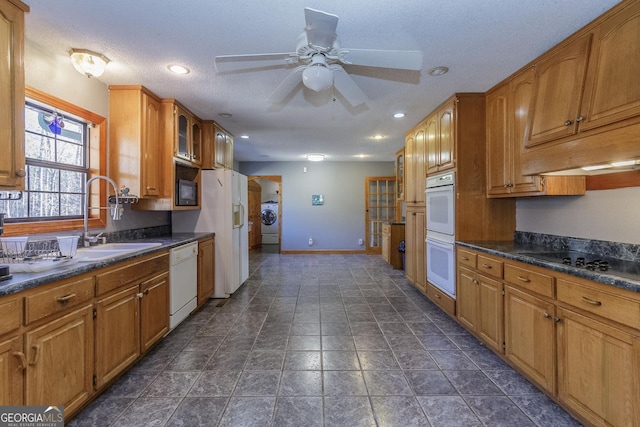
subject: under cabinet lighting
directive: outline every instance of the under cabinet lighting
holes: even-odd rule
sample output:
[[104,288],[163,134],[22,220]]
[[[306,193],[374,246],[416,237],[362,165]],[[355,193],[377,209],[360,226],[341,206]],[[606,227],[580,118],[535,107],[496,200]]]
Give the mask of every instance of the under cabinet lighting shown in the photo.
[[631,160],[627,161],[613,162],[612,161],[611,166],[616,167],[631,166],[636,164],[636,160]]
[[586,171],[591,171],[604,169],[609,168],[612,166],[609,164],[605,164],[603,165],[598,165],[582,167],[581,169],[585,170]]

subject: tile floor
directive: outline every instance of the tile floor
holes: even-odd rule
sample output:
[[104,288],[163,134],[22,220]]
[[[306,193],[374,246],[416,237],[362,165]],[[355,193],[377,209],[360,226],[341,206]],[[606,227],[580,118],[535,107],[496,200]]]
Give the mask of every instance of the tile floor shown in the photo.
[[163,341],[69,424],[76,426],[351,426],[579,426],[570,416],[416,291],[405,279],[403,271],[393,270],[377,256],[355,255],[282,255],[256,252],[250,256],[250,278],[229,300],[212,300],[173,331]]

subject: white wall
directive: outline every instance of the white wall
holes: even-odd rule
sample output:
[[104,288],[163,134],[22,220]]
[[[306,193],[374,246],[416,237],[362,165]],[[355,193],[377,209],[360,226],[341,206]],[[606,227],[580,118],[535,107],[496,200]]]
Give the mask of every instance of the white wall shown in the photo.
[[[365,176],[394,176],[394,162],[240,162],[240,173],[247,175],[280,175],[282,179],[281,194],[282,198],[281,213],[282,228],[281,243],[281,250],[364,250],[364,245],[358,245],[358,239],[365,239]],[[312,206],[310,197],[314,194],[323,194],[326,203],[322,206]],[[316,244],[310,247],[307,242],[311,236]],[[308,168],[305,174],[303,167]]]
[[516,209],[516,230],[522,231],[591,239],[634,244],[640,244],[640,187],[609,190],[589,191],[583,196],[541,197],[521,198],[517,200]]
[[[74,69],[68,56],[60,56],[51,54],[38,45],[27,40],[25,44],[25,81],[26,85],[64,100],[103,117],[108,117],[108,87],[98,79],[85,77]],[[108,231],[132,229],[170,224],[170,215],[166,212],[147,212],[133,211],[127,206],[122,220],[113,223],[109,217],[106,229]]]

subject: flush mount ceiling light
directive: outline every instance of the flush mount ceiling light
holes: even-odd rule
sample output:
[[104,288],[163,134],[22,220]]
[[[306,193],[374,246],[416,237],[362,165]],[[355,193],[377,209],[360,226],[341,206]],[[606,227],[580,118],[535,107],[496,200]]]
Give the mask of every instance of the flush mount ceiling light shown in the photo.
[[176,74],[180,74],[182,75],[190,73],[190,69],[182,65],[176,64],[172,64],[167,66],[168,69],[172,72]]
[[394,118],[403,118],[407,115],[406,114],[402,112],[398,112],[393,115]]
[[223,113],[219,113],[219,117],[220,116],[224,118],[228,118],[232,117],[232,114],[231,113],[221,112]]
[[439,66],[433,68],[428,71],[428,74],[435,77],[436,76],[440,76],[445,74],[449,71],[448,67],[443,66]]
[[325,159],[325,155],[323,154],[311,154],[307,155],[307,160],[315,162],[323,161]]
[[383,135],[379,134],[377,134],[372,137],[372,138],[376,140],[378,140],[383,139]]
[[302,74],[302,80],[304,85],[308,88],[318,92],[324,91],[333,85],[334,78],[332,70],[328,68],[326,61],[325,56],[321,54],[317,54],[312,57],[310,65],[306,68],[304,70]]
[[249,136],[247,135],[240,135],[240,138],[243,139],[249,139]]
[[69,53],[74,67],[80,73],[89,77],[98,77],[102,75],[107,64],[110,60],[103,55],[86,49],[72,49]]

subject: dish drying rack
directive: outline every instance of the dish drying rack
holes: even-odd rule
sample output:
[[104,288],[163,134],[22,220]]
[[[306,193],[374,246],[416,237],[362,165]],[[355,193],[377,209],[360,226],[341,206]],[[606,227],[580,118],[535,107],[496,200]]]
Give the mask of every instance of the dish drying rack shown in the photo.
[[0,238],[0,264],[8,264],[10,268],[11,272],[37,272],[59,267],[63,261],[65,263],[73,259],[77,251],[79,236],[63,236],[65,237],[41,238]]

